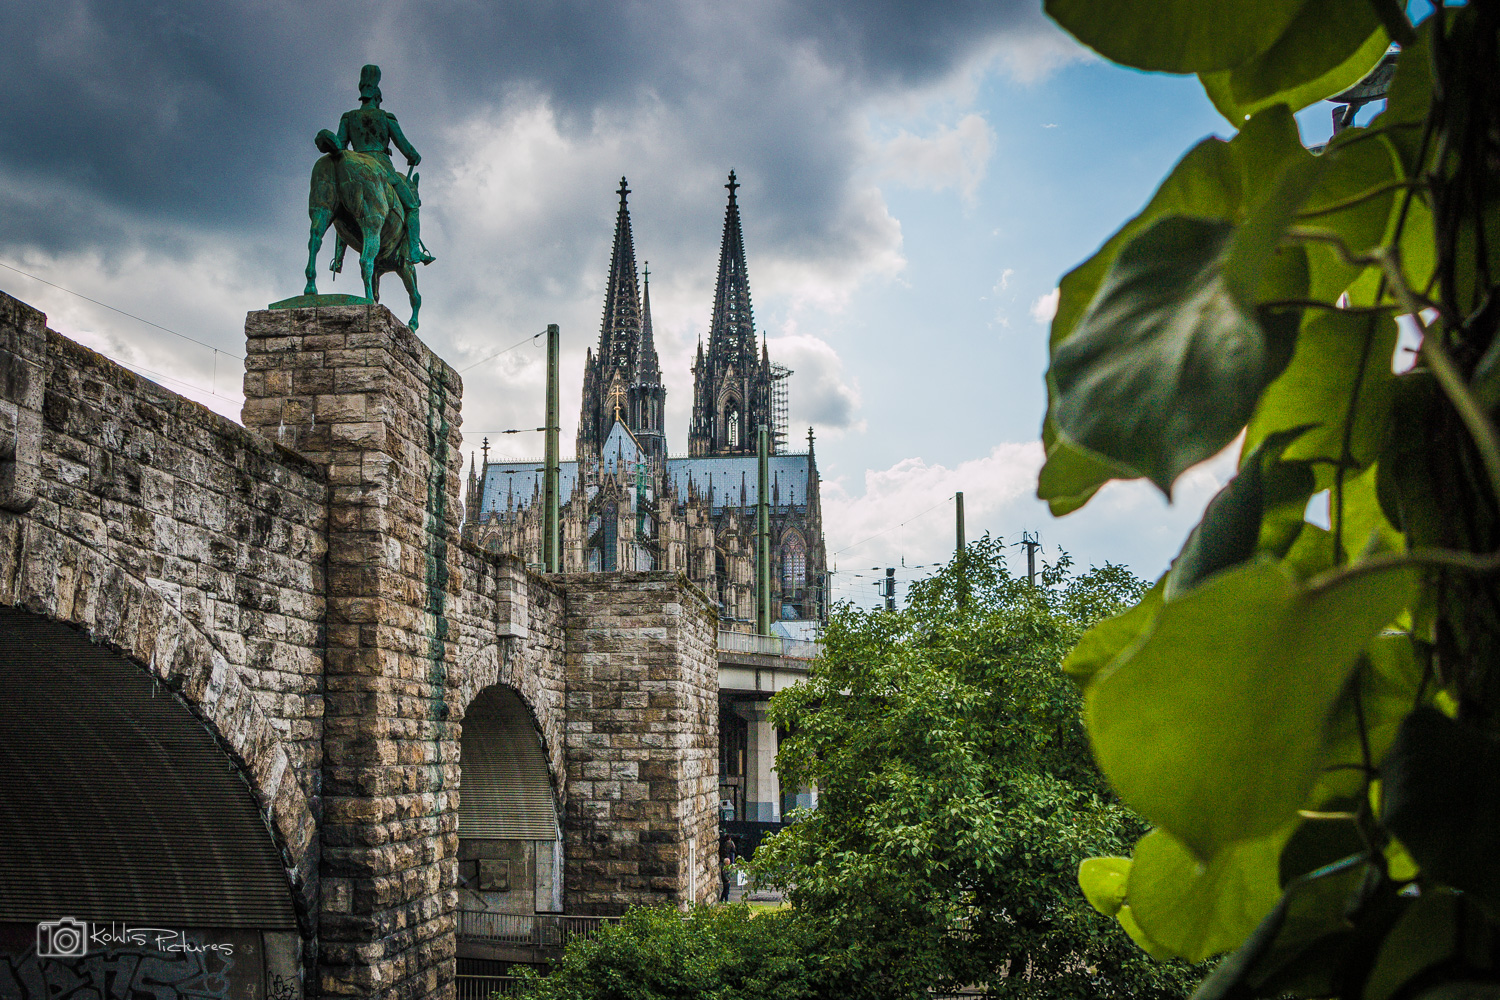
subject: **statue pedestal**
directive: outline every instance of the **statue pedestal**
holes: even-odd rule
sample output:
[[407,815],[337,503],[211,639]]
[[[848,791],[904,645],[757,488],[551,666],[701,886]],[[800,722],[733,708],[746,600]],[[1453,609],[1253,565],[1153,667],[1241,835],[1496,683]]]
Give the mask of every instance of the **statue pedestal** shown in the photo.
[[361,296],[345,294],[305,294],[270,303],[266,308],[270,310],[333,306],[364,305],[372,304],[371,300]]

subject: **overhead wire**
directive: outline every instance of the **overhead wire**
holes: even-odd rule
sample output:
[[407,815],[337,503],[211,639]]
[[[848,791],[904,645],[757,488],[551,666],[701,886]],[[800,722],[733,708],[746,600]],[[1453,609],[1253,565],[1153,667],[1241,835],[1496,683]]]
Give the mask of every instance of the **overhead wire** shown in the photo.
[[842,553],[858,547],[872,540],[904,526],[904,525],[921,517],[948,502],[954,499],[955,494],[938,501],[931,506],[899,523],[890,526],[857,542],[846,546],[830,554],[830,556],[836,556]]
[[500,350],[464,368],[458,370],[458,374],[463,374],[500,356],[545,336],[547,331],[543,330],[516,343]]

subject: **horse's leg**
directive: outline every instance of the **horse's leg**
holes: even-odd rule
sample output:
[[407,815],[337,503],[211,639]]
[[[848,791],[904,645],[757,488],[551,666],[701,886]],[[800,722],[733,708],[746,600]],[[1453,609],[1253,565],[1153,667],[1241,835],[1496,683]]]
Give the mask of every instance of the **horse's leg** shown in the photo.
[[408,293],[412,311],[408,326],[414,332],[418,327],[418,318],[421,302],[421,297],[418,289],[415,268],[411,262],[405,262],[398,272]]
[[321,248],[323,237],[332,222],[333,212],[325,207],[309,207],[310,220],[309,257],[305,273],[307,281],[304,291],[305,296],[317,294],[316,281],[316,258]]
[[360,260],[366,300],[375,302],[374,269],[380,245],[380,220],[366,218],[359,220],[363,239]]

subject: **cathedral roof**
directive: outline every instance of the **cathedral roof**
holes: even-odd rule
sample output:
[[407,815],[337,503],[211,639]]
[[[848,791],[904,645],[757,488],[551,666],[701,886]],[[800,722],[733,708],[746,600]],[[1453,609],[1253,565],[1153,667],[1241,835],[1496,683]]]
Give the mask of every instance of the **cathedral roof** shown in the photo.
[[[530,507],[534,496],[540,497],[543,459],[509,462],[491,462],[485,468],[481,483],[480,502],[481,516],[505,510],[508,498],[513,494],[517,508]],[[574,460],[560,463],[559,487],[560,503],[566,503],[577,481],[577,464]]]
[[[757,502],[758,459],[755,454],[667,459],[666,471],[670,486],[680,503],[687,500],[689,480],[700,496],[705,496],[712,484],[712,507],[740,506],[741,483],[745,486],[745,504],[752,505]],[[773,490],[779,493],[780,506],[804,506],[808,496],[807,484],[812,464],[808,454],[771,455],[768,460],[770,482]]]

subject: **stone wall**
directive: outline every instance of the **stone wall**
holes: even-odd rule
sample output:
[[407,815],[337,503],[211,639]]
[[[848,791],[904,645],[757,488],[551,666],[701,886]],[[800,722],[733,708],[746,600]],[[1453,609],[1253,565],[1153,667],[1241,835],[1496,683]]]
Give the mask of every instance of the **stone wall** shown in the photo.
[[566,907],[570,913],[618,914],[630,905],[659,903],[671,899],[709,900],[719,891],[715,814],[718,758],[716,624],[705,596],[679,573],[626,573],[601,575],[576,574],[556,578],[568,592],[566,666],[568,687],[566,854]]
[[464,710],[484,687],[503,683],[521,694],[543,738],[566,835],[565,898],[569,912],[618,913],[630,904],[710,899],[716,889],[717,703],[715,625],[707,598],[678,574],[538,577],[514,559],[489,555],[458,541],[460,379],[382,306],[260,311],[248,315],[243,428],[47,330],[43,315],[0,293],[0,600],[82,628],[176,689],[239,762],[284,856],[302,927],[308,994],[417,998],[453,995],[460,737]]

